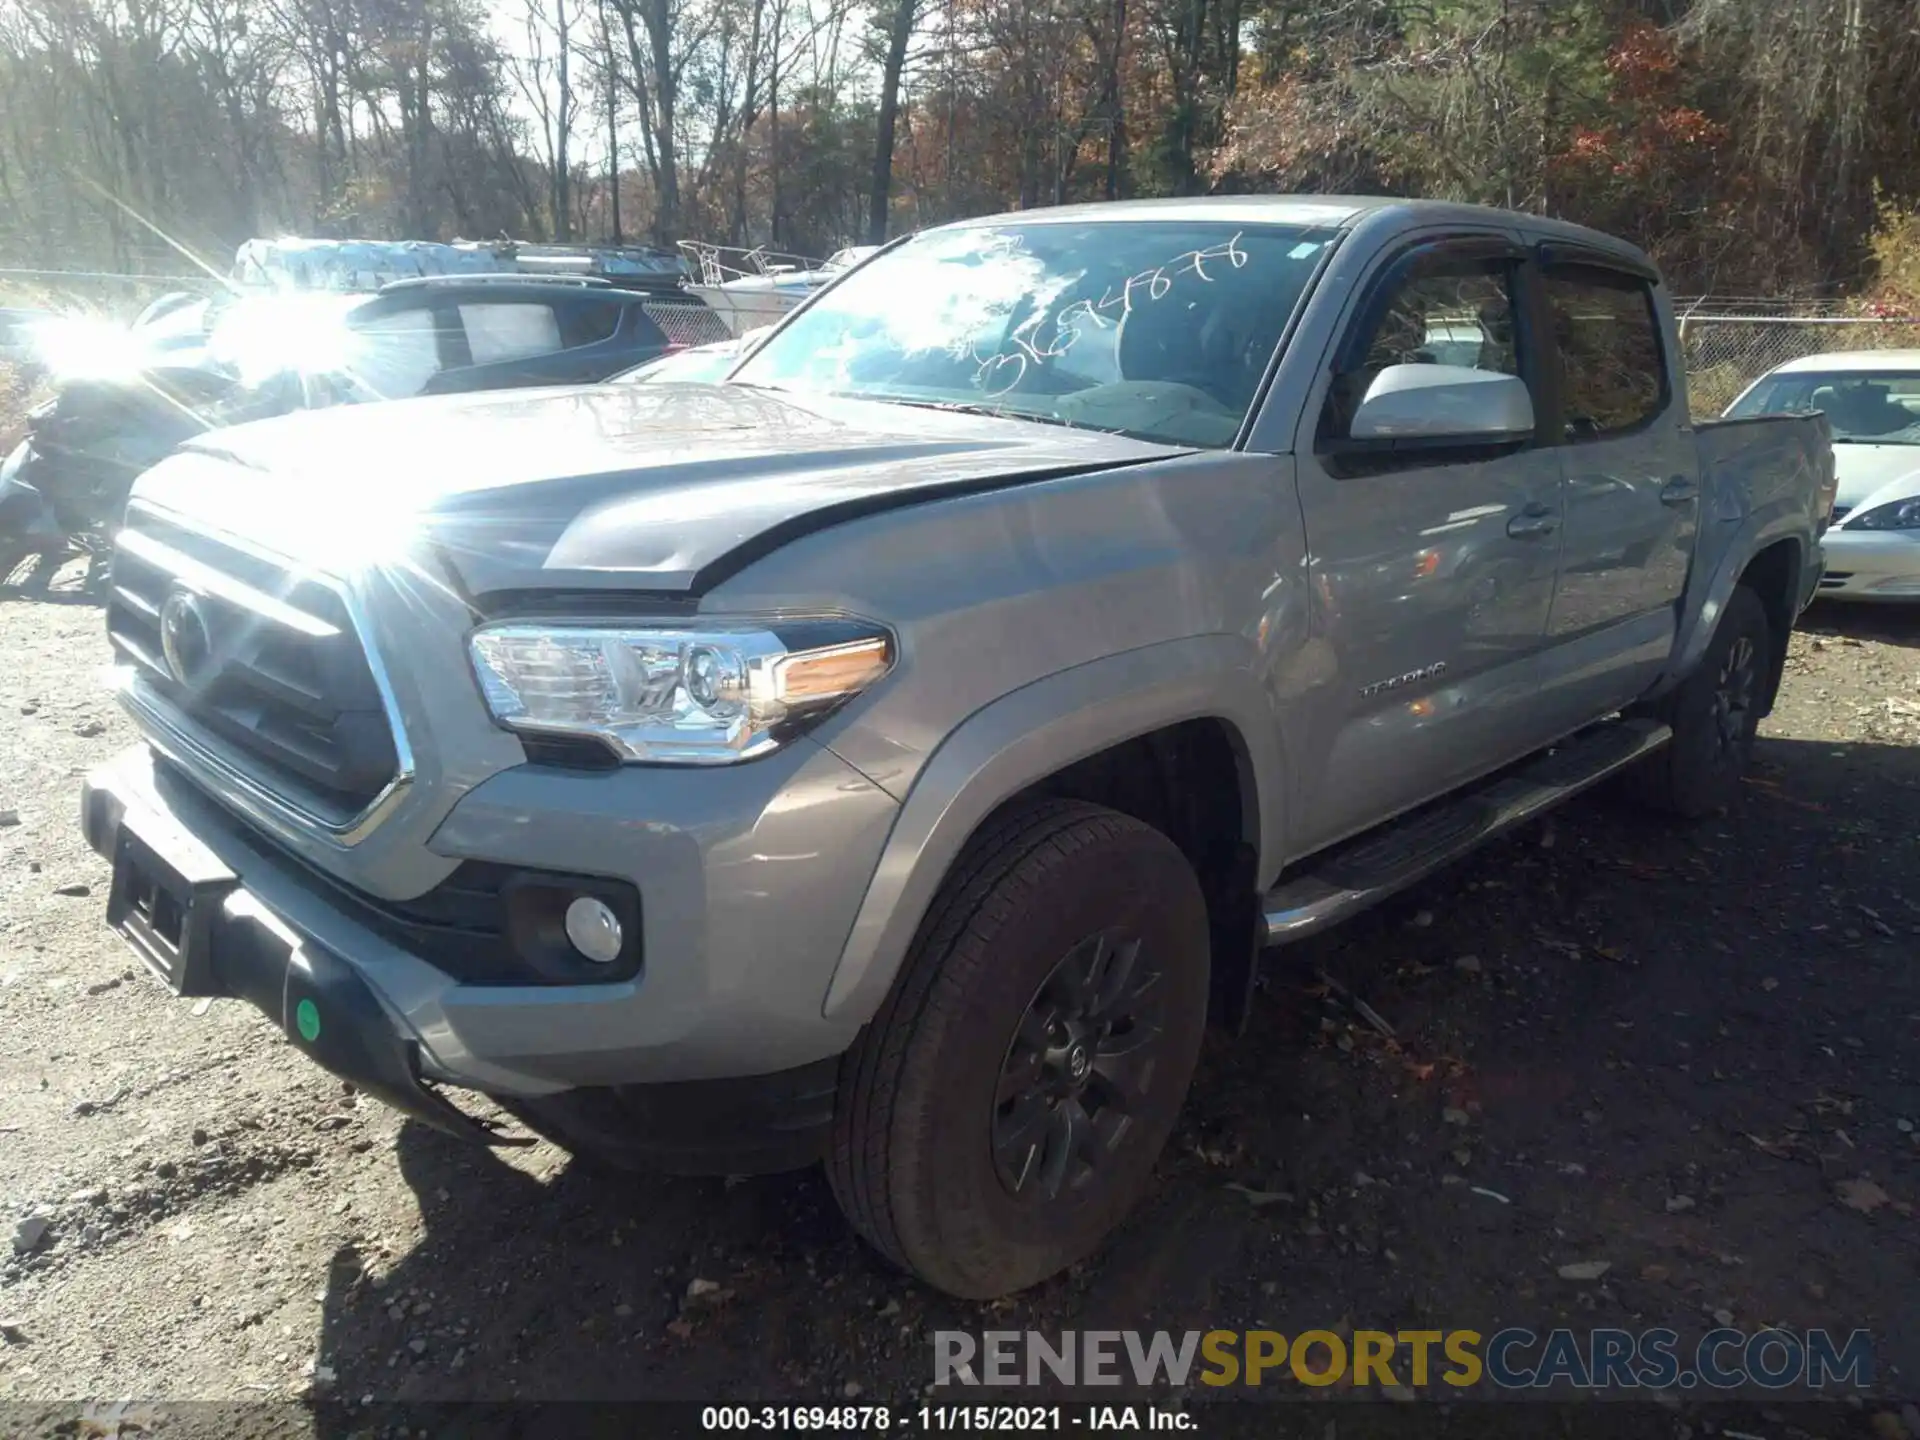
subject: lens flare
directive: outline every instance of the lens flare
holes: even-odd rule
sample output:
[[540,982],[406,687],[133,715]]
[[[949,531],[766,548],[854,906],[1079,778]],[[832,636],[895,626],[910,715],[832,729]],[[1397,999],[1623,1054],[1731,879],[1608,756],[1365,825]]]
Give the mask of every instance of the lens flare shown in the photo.
[[286,294],[250,298],[234,306],[216,325],[209,343],[209,358],[233,369],[243,384],[255,384],[280,373],[322,374],[344,371],[352,359],[351,332],[345,323],[345,309],[339,297],[323,294]]
[[75,316],[46,321],[34,328],[34,339],[40,358],[54,376],[60,380],[129,378],[142,368],[142,347],[126,327],[107,320]]

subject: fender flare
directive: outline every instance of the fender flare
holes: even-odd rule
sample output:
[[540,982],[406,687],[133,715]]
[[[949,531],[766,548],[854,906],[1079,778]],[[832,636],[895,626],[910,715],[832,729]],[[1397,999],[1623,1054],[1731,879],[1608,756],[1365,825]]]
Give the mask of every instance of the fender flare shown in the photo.
[[1712,640],[1719,618],[1754,558],[1781,540],[1794,540],[1794,566],[1789,583],[1796,616],[1807,598],[1803,593],[1809,566],[1801,515],[1781,515],[1768,522],[1747,523],[1730,539],[1704,588],[1700,604],[1687,606],[1669,667],[1652,693],[1661,695],[1682,681],[1698,664]]
[[929,759],[901,806],[822,1001],[823,1017],[869,1016],[880,1006],[936,893],[963,847],[993,810],[1020,791],[1075,762],[1134,737],[1191,719],[1221,719],[1237,734],[1248,837],[1264,859],[1278,849],[1284,755],[1270,702],[1253,663],[1257,654],[1243,637],[1213,634],[1157,644],[1108,656],[1037,680],[977,710],[944,740]]

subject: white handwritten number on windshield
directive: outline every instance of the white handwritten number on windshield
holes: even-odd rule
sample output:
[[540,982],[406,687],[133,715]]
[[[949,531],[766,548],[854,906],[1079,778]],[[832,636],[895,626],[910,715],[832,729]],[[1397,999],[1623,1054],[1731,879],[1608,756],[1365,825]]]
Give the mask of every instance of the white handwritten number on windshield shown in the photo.
[[1004,395],[1018,386],[1030,364],[1065,356],[1082,335],[1082,322],[1093,329],[1121,325],[1137,303],[1164,299],[1179,276],[1189,274],[1211,283],[1208,265],[1222,263],[1239,270],[1250,260],[1238,232],[1225,242],[1185,252],[1157,266],[1137,273],[1109,289],[1098,302],[1081,298],[1049,317],[1039,312],[1015,328],[1006,339],[1015,348],[972,357],[980,364],[973,383],[988,396]]

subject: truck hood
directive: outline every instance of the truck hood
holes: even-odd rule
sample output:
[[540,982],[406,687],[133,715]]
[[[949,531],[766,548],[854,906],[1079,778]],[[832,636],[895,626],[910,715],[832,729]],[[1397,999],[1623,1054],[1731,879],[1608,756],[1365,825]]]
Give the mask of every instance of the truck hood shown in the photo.
[[835,521],[905,503],[1178,455],[1182,450],[1098,432],[911,406],[790,394],[738,385],[603,385],[440,397],[310,412],[208,433],[140,477],[136,498],[335,574],[430,545],[471,598],[507,591],[598,588],[699,593],[776,546]]
[[1837,505],[1855,509],[1889,482],[1920,470],[1920,446],[1875,444],[1850,441],[1836,441],[1833,446],[1836,477],[1838,482]]

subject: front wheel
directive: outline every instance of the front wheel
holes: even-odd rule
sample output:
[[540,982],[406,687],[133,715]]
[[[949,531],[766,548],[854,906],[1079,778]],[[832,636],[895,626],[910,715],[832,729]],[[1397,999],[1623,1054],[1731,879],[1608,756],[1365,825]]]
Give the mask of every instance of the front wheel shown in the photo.
[[1636,771],[1634,779],[1638,798],[1651,806],[1692,820],[1729,806],[1737,797],[1757,733],[1768,666],[1773,652],[1772,626],[1762,602],[1749,587],[1736,586],[1718,622],[1714,635],[1696,669],[1660,704],[1657,715],[1673,727],[1673,740]]
[[1016,805],[971,841],[931,907],[891,993],[843,1063],[828,1176],[853,1226],[882,1253],[936,1287],[965,1299],[993,1299],[1041,1281],[1090,1254],[1132,1208],[1175,1125],[1203,1040],[1208,989],[1208,927],[1201,887],[1180,850],[1160,832],[1116,812],[1080,802],[1055,800]]

